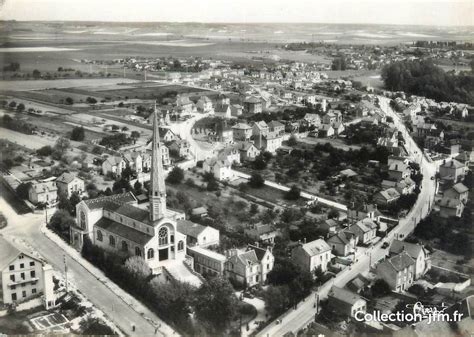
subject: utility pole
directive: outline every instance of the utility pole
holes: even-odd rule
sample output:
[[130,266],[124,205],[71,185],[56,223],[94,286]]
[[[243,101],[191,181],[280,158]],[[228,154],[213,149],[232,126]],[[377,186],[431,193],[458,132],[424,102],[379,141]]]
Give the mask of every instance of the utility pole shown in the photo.
[[66,258],[66,255],[63,255],[64,266],[65,274],[65,279],[66,295],[68,292],[68,270]]

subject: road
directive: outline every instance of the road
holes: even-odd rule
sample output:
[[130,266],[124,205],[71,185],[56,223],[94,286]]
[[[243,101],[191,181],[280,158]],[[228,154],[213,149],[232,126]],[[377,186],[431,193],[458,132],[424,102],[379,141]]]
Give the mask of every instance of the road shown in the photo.
[[296,333],[313,321],[316,313],[315,303],[317,295],[321,299],[325,299],[329,291],[333,285],[342,287],[359,273],[367,273],[369,269],[369,265],[373,266],[377,262],[386,256],[387,250],[382,248],[383,242],[387,241],[391,243],[395,239],[405,239],[409,233],[413,231],[417,223],[429,213],[433,204],[436,190],[435,181],[430,178],[435,175],[437,169],[436,164],[430,161],[423,156],[422,152],[410,136],[400,117],[389,107],[389,100],[383,97],[379,97],[381,108],[387,115],[392,117],[397,128],[404,136],[406,149],[413,160],[419,163],[423,176],[422,187],[420,193],[416,202],[406,217],[400,219],[399,224],[387,236],[367,251],[367,255],[359,257],[358,261],[340,273],[334,278],[326,283],[307,297],[304,301],[299,303],[296,309],[292,309],[284,314],[280,317],[281,323],[278,324],[274,321],[256,335],[259,336],[282,336],[289,332]]
[[[335,208],[342,211],[347,211],[347,206],[343,204],[314,195],[303,191],[301,191],[300,196],[313,202],[317,202],[325,205],[331,207]],[[265,185],[286,192],[290,190],[290,188],[284,185],[279,184],[273,181],[265,180]],[[250,175],[236,170],[232,170],[235,175],[241,178],[250,179]]]
[[[100,275],[93,275],[80,264],[70,257],[67,257],[68,271],[68,277],[81,293],[85,295],[94,305],[100,309],[127,335],[152,336],[158,335],[165,336],[159,331],[155,335],[155,326],[146,319],[143,315],[131,308],[131,306],[119,297],[98,278],[105,278]],[[41,224],[45,222],[45,214],[26,214],[19,217],[3,197],[0,197],[0,209],[7,219],[8,223],[7,227],[0,231],[0,234],[10,241],[21,240],[30,246],[46,259],[56,270],[63,271],[64,269],[63,256],[68,252],[61,249],[56,243],[52,241],[43,234],[40,229]],[[145,313],[159,323],[159,320],[146,311]],[[132,324],[136,326],[135,332],[132,331]],[[6,191],[0,190],[2,195]]]

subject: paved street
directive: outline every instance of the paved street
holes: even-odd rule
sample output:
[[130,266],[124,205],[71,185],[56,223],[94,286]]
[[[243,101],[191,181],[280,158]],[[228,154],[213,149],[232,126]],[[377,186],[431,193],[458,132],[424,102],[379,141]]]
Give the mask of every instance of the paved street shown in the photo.
[[[95,305],[100,309],[124,332],[129,335],[132,334],[142,336],[155,336],[155,326],[150,323],[144,316],[151,317],[156,323],[160,320],[148,310],[140,310],[143,315],[131,308],[130,303],[127,303],[118,296],[97,278],[104,278],[103,274],[93,275],[79,263],[67,256],[68,272],[68,277],[83,294]],[[2,230],[0,232],[7,240],[22,240],[32,247],[38,252],[57,270],[64,271],[63,256],[67,253],[43,234],[40,229],[40,225],[44,222],[45,214],[30,214],[18,216],[8,203],[1,196],[0,201],[0,208],[8,221],[8,226]],[[132,332],[132,323],[136,326],[135,332]],[[158,331],[156,335],[166,335]]]
[[280,317],[281,323],[273,322],[260,332],[256,336],[282,336],[289,332],[295,333],[313,320],[316,312],[315,303],[316,295],[321,299],[325,299],[332,285],[343,286],[359,273],[366,273],[369,269],[369,262],[373,265],[386,255],[386,249],[381,248],[384,241],[392,242],[396,238],[405,239],[408,234],[412,232],[419,221],[428,214],[433,204],[435,193],[435,181],[430,178],[436,174],[436,165],[423,157],[422,153],[408,133],[403,123],[398,116],[389,106],[389,100],[381,96],[381,108],[386,114],[394,119],[395,126],[401,131],[406,142],[406,148],[413,160],[419,163],[423,174],[422,188],[416,203],[406,217],[401,219],[398,226],[390,232],[388,236],[380,241],[369,250],[370,254],[362,257],[354,264],[342,272],[335,278],[307,297],[303,302],[299,303],[297,309],[289,311]]

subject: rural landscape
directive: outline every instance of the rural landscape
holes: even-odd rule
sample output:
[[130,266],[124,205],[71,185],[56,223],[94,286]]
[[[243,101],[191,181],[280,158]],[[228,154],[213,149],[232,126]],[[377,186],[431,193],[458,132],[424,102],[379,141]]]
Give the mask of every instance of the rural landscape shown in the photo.
[[259,23],[56,21],[3,19],[0,27],[0,335],[55,334],[151,336],[471,336],[474,331],[474,206],[474,26],[446,26],[316,23]]

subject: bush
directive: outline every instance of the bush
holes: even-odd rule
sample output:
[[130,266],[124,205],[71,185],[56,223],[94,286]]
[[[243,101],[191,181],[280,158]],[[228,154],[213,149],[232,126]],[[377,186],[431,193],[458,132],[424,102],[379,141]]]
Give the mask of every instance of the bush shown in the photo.
[[183,181],[184,177],[184,170],[177,166],[175,166],[169,174],[166,180],[168,183],[173,184],[179,184]]
[[82,126],[80,127],[75,127],[72,131],[70,139],[76,141],[83,141],[85,137],[85,131],[83,127]]
[[300,189],[295,185],[293,185],[290,189],[290,190],[286,192],[285,197],[285,199],[290,200],[298,200],[300,196]]
[[257,173],[253,173],[248,182],[249,186],[250,186],[254,188],[260,188],[264,186],[265,181],[263,177],[259,174]]

